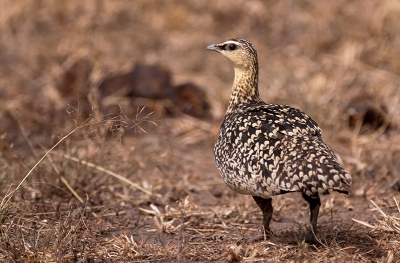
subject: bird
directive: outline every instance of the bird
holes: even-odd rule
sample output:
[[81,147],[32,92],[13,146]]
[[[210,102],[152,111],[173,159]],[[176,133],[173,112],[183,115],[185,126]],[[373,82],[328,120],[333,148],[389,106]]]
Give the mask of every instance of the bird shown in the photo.
[[257,51],[251,42],[240,38],[233,38],[221,43],[209,45],[206,50],[217,51],[233,63],[235,75],[228,107],[220,129],[219,135],[214,147],[214,153],[216,165],[223,180],[232,190],[240,194],[251,195],[262,212],[264,233],[269,237],[272,233],[270,227],[273,212],[272,197],[292,192],[301,192],[303,199],[308,202],[310,211],[310,226],[305,237],[305,242],[316,242],[318,213],[321,205],[320,195],[329,194],[331,190],[344,194],[350,194],[352,180],[351,176],[342,166],[338,158],[322,139],[322,132],[318,124],[310,117],[298,109],[286,105],[272,104],[266,103],[259,97],[258,78],[259,73]]

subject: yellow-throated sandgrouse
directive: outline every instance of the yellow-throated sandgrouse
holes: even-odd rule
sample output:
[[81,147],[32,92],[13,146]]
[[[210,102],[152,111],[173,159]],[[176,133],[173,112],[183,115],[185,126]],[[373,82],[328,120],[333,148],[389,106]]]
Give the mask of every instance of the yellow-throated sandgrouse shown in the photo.
[[241,194],[252,195],[263,214],[263,224],[266,234],[270,233],[269,225],[273,210],[271,196],[292,192],[301,192],[303,198],[310,204],[310,218],[311,228],[306,238],[310,241],[314,240],[317,227],[317,221],[320,205],[319,194],[328,194],[330,190],[348,194],[350,190],[352,180],[350,175],[343,169],[334,153],[324,142],[321,136],[321,130],[316,122],[300,110],[284,105],[268,104],[260,99],[258,87],[258,64],[257,53],[253,45],[247,40],[235,38],[219,44],[210,45],[206,49],[218,52],[230,60],[234,66],[235,74],[230,101],[225,117],[221,126],[220,133],[214,149],[216,164],[221,176],[227,185],[234,191]]

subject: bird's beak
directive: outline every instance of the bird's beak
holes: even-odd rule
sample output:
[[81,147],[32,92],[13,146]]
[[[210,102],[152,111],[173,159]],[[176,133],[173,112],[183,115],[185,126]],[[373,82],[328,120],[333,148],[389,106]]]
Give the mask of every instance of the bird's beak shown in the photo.
[[221,50],[216,46],[218,45],[213,44],[206,47],[208,48],[205,49],[218,52]]

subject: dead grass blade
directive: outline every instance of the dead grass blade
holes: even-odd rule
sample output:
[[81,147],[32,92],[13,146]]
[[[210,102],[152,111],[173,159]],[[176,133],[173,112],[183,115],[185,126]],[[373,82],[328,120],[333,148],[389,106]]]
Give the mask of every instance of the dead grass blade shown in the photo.
[[69,155],[56,152],[52,153],[57,155],[76,162],[83,164],[96,169],[112,176],[118,179],[145,193],[149,195],[153,195],[154,194],[150,191],[133,182],[126,178],[114,172],[97,165],[75,157]]
[[17,186],[14,190],[7,194],[2,200],[0,204],[0,209],[1,211],[4,207],[9,201],[15,192],[20,188],[23,183],[36,168],[47,156],[50,152],[51,152],[67,138],[73,134],[78,130],[86,126],[93,124],[92,121],[88,121],[88,122],[81,125],[77,127],[70,132],[59,140],[56,144],[47,151],[39,160],[29,171]]
[[121,105],[120,108],[122,112],[126,118],[134,123],[134,125],[129,128],[139,128],[142,132],[147,133],[140,125],[141,122],[145,121],[154,124],[156,127],[157,125],[157,123],[153,121],[148,120],[148,117],[154,113],[152,112],[148,113],[147,115],[142,118],[139,119],[140,114],[142,113],[145,108],[146,107],[138,107],[137,110],[136,117],[136,121],[127,117],[123,111]]
[[[400,218],[399,216],[394,214],[390,215],[387,215],[375,202],[371,200],[371,202],[374,206],[377,211],[383,216],[383,220],[380,220],[376,219],[377,223],[373,225],[367,223],[353,218],[352,220],[367,227],[372,229],[373,231],[377,231],[379,230],[384,231],[395,232],[399,234],[400,234]],[[400,208],[398,203],[396,199],[393,197],[395,203],[399,213],[400,215]]]
[[352,218],[353,221],[358,223],[362,225],[372,229],[376,229],[376,226],[374,226],[363,221]]
[[55,171],[60,177],[61,181],[65,184],[69,191],[77,198],[80,203],[84,204],[84,202],[83,200],[72,187],[69,183],[65,178],[65,177],[60,174],[60,170],[58,168],[54,163],[52,158],[49,154],[47,157],[52,167]]

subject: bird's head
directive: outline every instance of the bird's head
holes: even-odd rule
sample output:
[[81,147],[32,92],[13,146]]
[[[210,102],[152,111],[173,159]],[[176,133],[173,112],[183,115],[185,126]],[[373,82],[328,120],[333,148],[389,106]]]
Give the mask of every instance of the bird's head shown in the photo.
[[257,64],[257,54],[256,50],[253,45],[249,41],[242,39],[238,38],[234,38],[226,41],[222,43],[209,45],[206,50],[211,50],[220,53],[230,60],[234,65],[235,68],[238,68],[243,70],[247,70],[248,68]]

